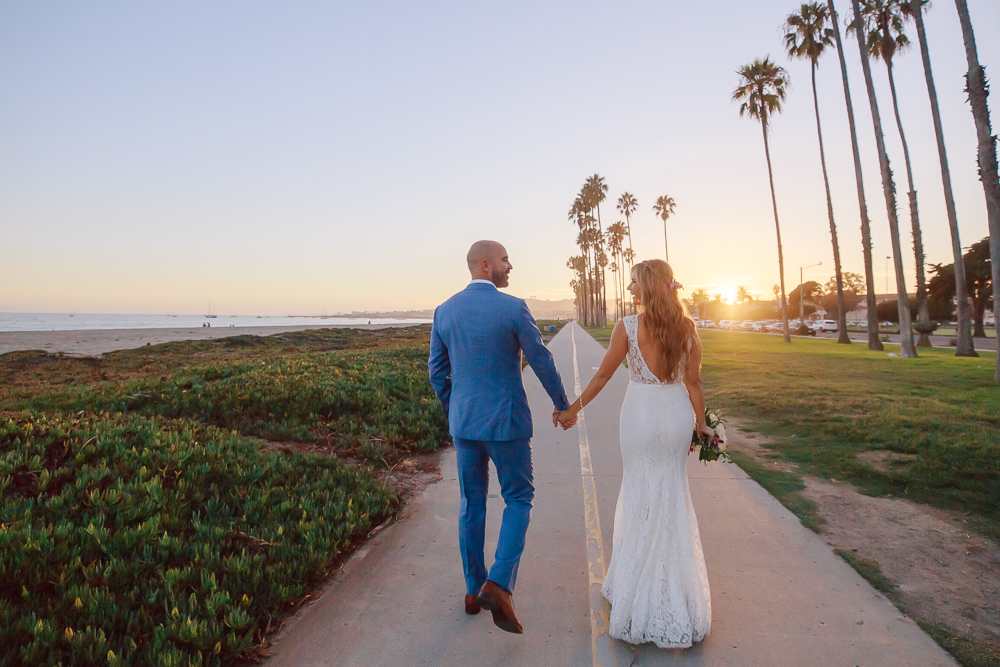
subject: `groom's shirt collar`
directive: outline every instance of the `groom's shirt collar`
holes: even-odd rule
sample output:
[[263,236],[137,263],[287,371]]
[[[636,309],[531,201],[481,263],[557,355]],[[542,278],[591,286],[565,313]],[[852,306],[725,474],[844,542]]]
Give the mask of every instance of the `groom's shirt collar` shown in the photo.
[[490,285],[496,289],[496,288],[495,284],[488,280],[484,279],[473,279],[470,281],[470,285],[473,284],[477,284],[477,283]]

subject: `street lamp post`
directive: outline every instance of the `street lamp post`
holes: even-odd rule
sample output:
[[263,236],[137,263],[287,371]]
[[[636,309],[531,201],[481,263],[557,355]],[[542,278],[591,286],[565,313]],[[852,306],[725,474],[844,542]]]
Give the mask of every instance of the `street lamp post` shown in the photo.
[[800,310],[800,314],[799,321],[801,326],[804,320],[804,306],[803,283],[803,272],[804,268],[811,268],[822,265],[822,261],[815,264],[804,267],[800,265],[800,281],[799,288]]

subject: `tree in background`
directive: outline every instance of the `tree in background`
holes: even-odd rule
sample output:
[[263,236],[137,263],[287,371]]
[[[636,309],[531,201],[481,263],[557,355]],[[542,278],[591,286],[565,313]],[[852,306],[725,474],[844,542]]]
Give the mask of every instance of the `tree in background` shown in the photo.
[[[1000,282],[1000,179],[996,151],[996,139],[991,130],[987,98],[988,90],[986,83],[985,69],[979,64],[974,34],[966,0],[955,0],[961,26],[969,70],[966,76],[966,87],[976,127],[978,140],[978,161],[980,177],[986,198],[991,262],[991,280],[993,284]],[[1000,341],[1000,292],[993,290],[993,311],[997,316],[995,320],[996,337]],[[997,353],[995,365],[994,380],[1000,383],[1000,352]]]
[[667,228],[666,223],[669,217],[673,215],[675,208],[675,202],[672,197],[665,195],[661,195],[656,201],[651,209],[663,220],[664,226],[665,248],[665,258],[669,263],[669,256],[667,242]]
[[[993,296],[992,263],[990,256],[989,241],[987,237],[969,247],[962,260],[967,278],[967,299],[971,302],[972,320],[975,328],[974,337],[985,337],[984,316],[990,300]],[[950,320],[952,310],[952,303],[956,295],[954,275],[955,264],[932,264],[930,270],[934,275],[928,283],[929,300],[931,312],[944,310]]]
[[741,309],[741,317],[745,317],[746,313],[746,304],[753,302],[755,300],[748,286],[740,285],[737,289],[734,301],[734,304],[744,306]]
[[782,319],[785,343],[790,343],[791,339],[788,323],[783,261],[780,229],[769,149],[768,136],[768,128],[772,116],[781,111],[781,104],[786,95],[788,80],[787,71],[771,62],[769,58],[755,60],[739,68],[740,81],[731,98],[740,102],[740,116],[748,115],[759,121],[762,128],[777,238]]
[[856,20],[863,15],[859,0],[852,0],[855,19],[853,23],[860,54],[878,151],[883,191],[890,229],[890,237],[893,250],[897,292],[897,299],[901,302],[899,306],[900,336],[901,347],[900,356],[906,358],[915,358],[917,354],[913,339],[913,332],[909,310],[905,306],[907,296],[902,261],[902,252],[899,233],[896,200],[896,191],[885,145],[883,132],[868,59],[867,40],[864,30],[864,20]]
[[706,289],[700,288],[692,291],[690,299],[690,302],[695,314],[701,319],[709,319],[703,309],[710,299]]
[[815,304],[823,293],[823,287],[817,281],[806,281],[800,286],[798,286],[790,292],[788,297],[789,305],[793,312],[797,312],[800,305],[800,299],[804,298],[803,308],[806,315],[813,313],[816,309]]
[[619,221],[609,227],[606,233],[607,246],[611,253],[612,261],[612,270],[615,280],[615,319],[620,319],[625,313],[625,286],[624,279],[625,273],[624,244],[627,234],[625,223]]
[[860,226],[863,252],[868,320],[867,333],[869,350],[884,350],[883,345],[878,334],[878,325],[873,267],[871,235],[857,135],[845,56],[839,26],[839,18],[832,0],[828,0],[827,4],[831,19],[831,27],[836,43],[842,78],[855,171],[855,178],[860,214]]
[[597,323],[600,327],[605,325],[607,312],[605,270],[608,263],[608,259],[603,247],[604,234],[601,222],[600,205],[605,199],[608,188],[603,177],[595,173],[587,179],[580,193],[580,197],[592,215],[596,212],[597,238],[595,248],[595,255],[596,275],[598,283],[595,292],[597,299]]
[[[954,199],[936,90],[933,77],[926,35],[923,20],[923,7],[928,4],[928,0],[911,0],[902,6],[903,12],[913,18],[917,33],[935,133],[947,214],[951,236],[954,265],[958,270],[954,272],[954,291],[960,294],[967,293],[966,278]],[[964,299],[958,302],[955,316],[957,323],[956,356],[978,356],[974,348],[969,311]],[[935,312],[935,306],[930,301],[930,287],[928,282],[928,314],[933,319],[940,319]]]
[[842,272],[842,288],[838,293],[838,283],[836,275],[830,278],[818,299],[821,306],[830,313],[842,303],[847,313],[854,310],[863,302],[866,285],[864,276],[851,272]]
[[836,284],[838,299],[835,307],[831,311],[837,313],[838,333],[838,343],[847,344],[852,343],[846,331],[846,311],[843,298],[842,273],[838,239],[825,157],[816,83],[816,71],[818,67],[818,60],[827,47],[832,45],[833,32],[829,25],[830,13],[827,7],[819,3],[801,4],[798,13],[791,14],[786,18],[784,38],[787,52],[791,58],[808,58],[811,64],[811,77],[820,159],[826,195],[827,209],[833,250]]

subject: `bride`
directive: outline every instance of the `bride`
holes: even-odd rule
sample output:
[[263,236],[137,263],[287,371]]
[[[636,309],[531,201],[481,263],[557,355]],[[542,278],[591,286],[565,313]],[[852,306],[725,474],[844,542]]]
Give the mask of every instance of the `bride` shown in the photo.
[[706,435],[713,433],[705,423],[705,405],[700,376],[701,346],[693,321],[685,314],[669,264],[659,259],[643,261],[634,267],[628,288],[641,312],[617,322],[601,366],[579,398],[557,417],[561,423],[574,419],[583,406],[594,399],[627,356],[630,380],[620,413],[620,442],[623,464],[623,477],[614,520],[613,550],[602,592],[611,605],[610,636],[635,644],[651,642],[662,648],[689,647],[709,634],[711,622],[711,601],[706,567],[685,468],[693,428]]

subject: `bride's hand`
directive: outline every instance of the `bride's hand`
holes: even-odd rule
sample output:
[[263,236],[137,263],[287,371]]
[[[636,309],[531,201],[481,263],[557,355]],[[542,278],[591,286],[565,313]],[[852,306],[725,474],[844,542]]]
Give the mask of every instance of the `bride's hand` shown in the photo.
[[698,428],[698,432],[701,437],[703,441],[711,442],[711,439],[715,437],[716,434],[714,430],[707,426],[707,424],[701,424]]
[[565,431],[572,427],[577,423],[577,417],[569,410],[560,412],[557,418],[559,424]]

